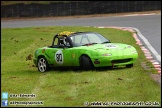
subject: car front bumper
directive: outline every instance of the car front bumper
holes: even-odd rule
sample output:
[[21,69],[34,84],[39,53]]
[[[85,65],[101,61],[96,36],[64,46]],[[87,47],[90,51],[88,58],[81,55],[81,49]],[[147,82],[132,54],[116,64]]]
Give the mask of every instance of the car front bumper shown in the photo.
[[110,66],[120,66],[125,65],[132,64],[137,60],[138,56],[137,54],[132,54],[134,55],[130,55],[118,56],[114,56],[104,57],[102,56],[97,58],[93,58],[92,60],[93,64],[95,67]]

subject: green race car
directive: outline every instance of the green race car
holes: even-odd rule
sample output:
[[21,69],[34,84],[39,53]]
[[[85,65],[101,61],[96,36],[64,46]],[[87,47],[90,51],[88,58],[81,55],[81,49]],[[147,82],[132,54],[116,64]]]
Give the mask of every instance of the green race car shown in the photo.
[[40,48],[38,48],[35,52],[33,62],[34,60],[34,64],[38,67],[39,72],[44,72],[52,68],[53,67],[66,66],[70,67],[72,66],[79,67],[83,70],[89,70],[94,68],[95,67],[100,67],[111,66],[109,67],[119,66],[123,65],[127,67],[132,67],[134,62],[135,62],[138,57],[138,54],[136,50],[133,46],[125,44],[119,43],[112,43],[107,39],[100,34],[99,33],[91,32],[71,32],[65,31],[55,35],[53,39],[52,45]]

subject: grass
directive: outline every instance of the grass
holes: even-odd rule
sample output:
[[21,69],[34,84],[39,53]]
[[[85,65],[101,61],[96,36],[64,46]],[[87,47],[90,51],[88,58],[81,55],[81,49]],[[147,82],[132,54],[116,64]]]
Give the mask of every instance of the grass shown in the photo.
[[[145,102],[156,102],[161,103],[161,88],[154,80],[150,78],[149,73],[157,73],[156,71],[145,57],[139,46],[136,44],[135,40],[130,32],[107,28],[82,27],[78,26],[57,26],[53,27],[43,27],[21,28],[16,28],[8,29],[10,28],[1,29],[1,88],[2,92],[7,92],[10,94],[18,94],[22,93],[27,94],[34,94],[37,96],[34,98],[9,98],[8,101],[43,101],[45,104],[36,106],[61,106],[65,107],[70,106],[84,106],[84,102],[92,102],[96,101],[109,102],[121,101],[138,102],[142,101]],[[43,73],[38,72],[37,68],[32,65],[34,65],[32,60],[27,60],[26,62],[26,57],[30,54],[34,54],[35,49],[52,44],[53,36],[62,31],[94,31],[100,33],[109,39],[113,42],[117,42],[129,44],[135,47],[139,54],[139,58],[135,63],[133,68],[120,68],[104,70],[85,71],[83,72],[68,70],[56,70]],[[149,65],[151,69],[146,70],[141,67],[141,63],[145,63]],[[9,106],[14,106],[13,104]]]

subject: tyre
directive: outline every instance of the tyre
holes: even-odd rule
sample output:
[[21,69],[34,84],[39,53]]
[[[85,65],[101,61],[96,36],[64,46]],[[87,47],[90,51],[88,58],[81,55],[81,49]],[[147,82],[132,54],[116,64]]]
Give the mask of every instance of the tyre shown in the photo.
[[93,65],[89,57],[87,56],[81,56],[80,59],[80,65],[81,69],[87,71],[88,70],[92,70],[93,69]]
[[125,66],[128,68],[132,68],[133,66],[133,64],[129,64]]
[[38,60],[38,71],[43,72],[47,72],[45,71],[49,70],[49,66],[47,61],[44,57],[40,57]]

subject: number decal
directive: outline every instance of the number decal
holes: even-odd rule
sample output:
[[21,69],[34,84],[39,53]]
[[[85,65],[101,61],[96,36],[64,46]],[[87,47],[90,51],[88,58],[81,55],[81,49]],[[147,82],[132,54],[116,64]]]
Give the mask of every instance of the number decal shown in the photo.
[[56,54],[56,58],[57,62],[62,62],[62,54]]
[[61,50],[60,50],[56,52],[55,55],[55,59],[56,63],[61,64],[63,64],[63,54]]

